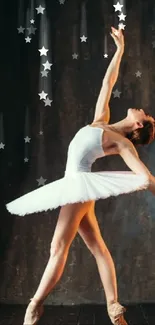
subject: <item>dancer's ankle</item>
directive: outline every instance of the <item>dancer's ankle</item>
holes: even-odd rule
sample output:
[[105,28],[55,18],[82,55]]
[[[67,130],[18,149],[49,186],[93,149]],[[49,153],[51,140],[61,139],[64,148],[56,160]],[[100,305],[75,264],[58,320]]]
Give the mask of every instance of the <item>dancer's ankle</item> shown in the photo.
[[30,298],[30,301],[36,305],[39,305],[43,303],[43,300],[41,300],[35,297],[31,297],[33,298]]
[[116,299],[111,299],[107,301],[107,306],[109,306],[119,301]]

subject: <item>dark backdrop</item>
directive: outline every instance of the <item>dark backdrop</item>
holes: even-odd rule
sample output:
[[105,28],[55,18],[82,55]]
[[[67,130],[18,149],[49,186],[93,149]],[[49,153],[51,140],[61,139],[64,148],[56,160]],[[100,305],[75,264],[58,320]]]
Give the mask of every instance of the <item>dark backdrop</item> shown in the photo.
[[[1,261],[0,274],[0,301],[7,303],[25,303],[35,292],[49,256],[50,244],[56,223],[59,209],[50,212],[31,215],[25,217],[13,216],[6,211],[5,204],[13,199],[38,187],[38,180],[41,176],[46,180],[45,184],[62,177],[64,172],[68,145],[71,139],[79,128],[92,121],[96,101],[106,69],[115,51],[115,47],[109,34],[111,25],[117,27],[114,13],[113,2],[108,0],[90,0],[86,2],[87,39],[87,43],[80,43],[81,1],[75,0],[67,0],[63,6],[56,0],[46,1],[46,10],[49,23],[50,53],[48,57],[53,63],[50,86],[53,102],[51,106],[44,107],[39,100],[39,79],[40,59],[38,51],[40,35],[38,31],[40,22],[38,16],[36,23],[37,30],[30,45],[26,44],[23,35],[18,33],[17,28],[23,18],[23,25],[26,21],[26,14],[30,4],[25,0],[22,11],[19,10],[19,1],[2,1],[1,20],[1,104],[0,109],[1,137],[0,142],[5,143],[4,149],[0,149],[0,181],[1,195],[0,216],[1,220],[0,257]],[[103,236],[110,250],[115,262],[118,280],[119,297],[122,302],[146,302],[155,301],[154,283],[155,278],[155,199],[151,193],[144,191],[96,202],[96,212]],[[155,6],[153,0],[145,1],[131,1],[127,0],[126,7],[125,50],[118,80],[115,87],[122,92],[120,98],[111,97],[111,123],[125,117],[128,107],[141,107],[155,116],[155,66],[154,62],[155,54]],[[101,303],[105,302],[105,297],[93,258],[78,235],[71,246],[67,265],[61,280],[47,300],[48,304],[60,304]],[[94,164],[93,170],[128,170],[120,157],[107,157]],[[155,175],[155,143],[138,150],[141,158],[151,171]],[[104,38],[106,32],[108,36],[108,59],[104,59]],[[77,60],[72,59],[74,41],[76,41],[79,56]],[[27,134],[31,139],[30,143],[25,143],[24,138]],[[139,70],[142,74],[139,78],[134,74]],[[73,37],[74,25],[78,29]],[[26,163],[24,157],[29,159]],[[35,3],[36,6],[42,2]]]

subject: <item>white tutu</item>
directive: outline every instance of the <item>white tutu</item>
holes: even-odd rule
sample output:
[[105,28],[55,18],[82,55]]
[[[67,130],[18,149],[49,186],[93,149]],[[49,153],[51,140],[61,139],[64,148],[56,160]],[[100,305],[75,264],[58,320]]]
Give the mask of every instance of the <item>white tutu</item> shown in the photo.
[[67,203],[84,202],[92,200],[104,199],[113,196],[118,196],[119,194],[128,193],[138,190],[142,190],[148,188],[148,178],[142,175],[138,175],[132,172],[91,172],[91,166],[95,160],[104,156],[105,155],[102,146],[102,139],[103,129],[87,125],[79,130],[69,145],[65,176],[62,178],[33,191],[15,200],[6,205],[9,212],[22,216],[27,214],[55,209],[60,206],[66,205]]
[[10,213],[15,214],[22,216],[36,212],[47,211],[48,209],[52,210],[60,206],[66,205],[68,203],[83,202],[91,200],[105,199],[111,196],[117,196],[120,194],[133,192],[133,191],[146,189],[148,185],[148,178],[142,175],[137,175],[132,172],[79,172],[68,176],[66,176],[60,179],[48,184],[25,195],[17,199],[6,205],[7,208]]

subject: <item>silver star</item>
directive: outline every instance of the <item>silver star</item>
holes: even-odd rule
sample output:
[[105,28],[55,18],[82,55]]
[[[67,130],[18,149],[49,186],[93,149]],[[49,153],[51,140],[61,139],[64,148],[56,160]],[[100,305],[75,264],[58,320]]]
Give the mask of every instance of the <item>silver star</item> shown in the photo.
[[44,100],[45,106],[51,106],[51,102],[54,100],[50,100],[47,96],[46,100]]
[[153,47],[154,49],[155,47],[155,39],[152,43]]
[[73,53],[72,56],[72,58],[77,60],[78,58],[78,54],[77,53]]
[[65,0],[59,0],[59,2],[62,6],[65,2]]
[[30,160],[26,157],[24,159],[25,164],[26,163]]
[[42,72],[41,70],[42,77],[47,77],[48,73],[48,71],[47,70],[43,70]]
[[115,7],[115,12],[118,11],[120,11],[121,12],[123,5],[121,5],[118,1],[116,5],[112,5]]
[[51,66],[54,64],[49,63],[49,61],[47,59],[46,63],[43,64],[44,68],[44,70],[48,70],[46,69],[51,70]]
[[32,26],[31,27],[31,33],[34,34],[36,33],[34,32],[38,29],[36,27]]
[[5,145],[5,144],[1,142],[0,145],[0,149],[4,149]]
[[125,16],[122,12],[120,15],[118,15],[120,21],[123,21],[121,20],[125,21],[126,14]]
[[82,42],[86,42],[87,38],[84,34],[83,36],[80,37],[81,41]]
[[42,99],[46,99],[46,97],[48,94],[43,91],[37,95],[41,96],[40,97],[40,101]]
[[18,31],[18,33],[24,33],[25,27],[24,29],[21,25],[18,29],[17,27]]
[[27,29],[29,33],[29,35],[32,34],[36,35],[35,34],[35,32],[37,28],[33,26],[29,27]]
[[47,56],[47,52],[50,50],[46,49],[45,49],[44,45],[42,48],[38,50],[40,52],[40,56],[44,55]]
[[27,29],[30,36],[31,32],[31,27],[29,27]]
[[142,74],[139,70],[135,73],[137,78],[139,77],[140,78]]
[[42,135],[43,135],[43,131],[40,131],[39,134]]
[[31,138],[27,136],[24,138],[25,142],[26,143],[30,143]]
[[124,30],[126,25],[125,25],[122,23],[121,23],[118,25],[119,29],[123,29]]
[[114,98],[118,97],[119,99],[120,97],[120,95],[121,93],[117,88],[114,92],[113,90]]
[[28,36],[25,38],[26,42],[26,43],[30,43],[31,42],[31,38]]
[[31,19],[30,22],[32,24],[34,24],[35,20],[33,19]]
[[108,54],[104,54],[104,58],[108,58]]
[[41,5],[37,8],[34,8],[37,10],[37,14],[41,14],[39,13],[43,14],[44,14],[45,7],[44,9]]
[[46,179],[45,179],[41,176],[38,180],[37,178],[38,186],[43,185],[44,186],[46,181],[48,180]]

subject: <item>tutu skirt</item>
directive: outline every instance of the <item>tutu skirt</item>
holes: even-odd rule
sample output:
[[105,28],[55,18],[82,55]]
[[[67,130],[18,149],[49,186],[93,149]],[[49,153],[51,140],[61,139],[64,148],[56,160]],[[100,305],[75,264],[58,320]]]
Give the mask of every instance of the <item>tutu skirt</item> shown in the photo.
[[117,196],[121,194],[129,193],[140,190],[147,189],[148,185],[148,178],[143,175],[138,175],[132,172],[124,172],[113,172],[78,172],[67,175],[60,179],[50,183],[46,185],[20,197],[11,202],[6,205],[7,210],[12,214],[23,216],[27,214],[50,210],[54,209],[60,206],[63,206],[69,203],[84,202],[92,200],[105,199],[111,196]]

